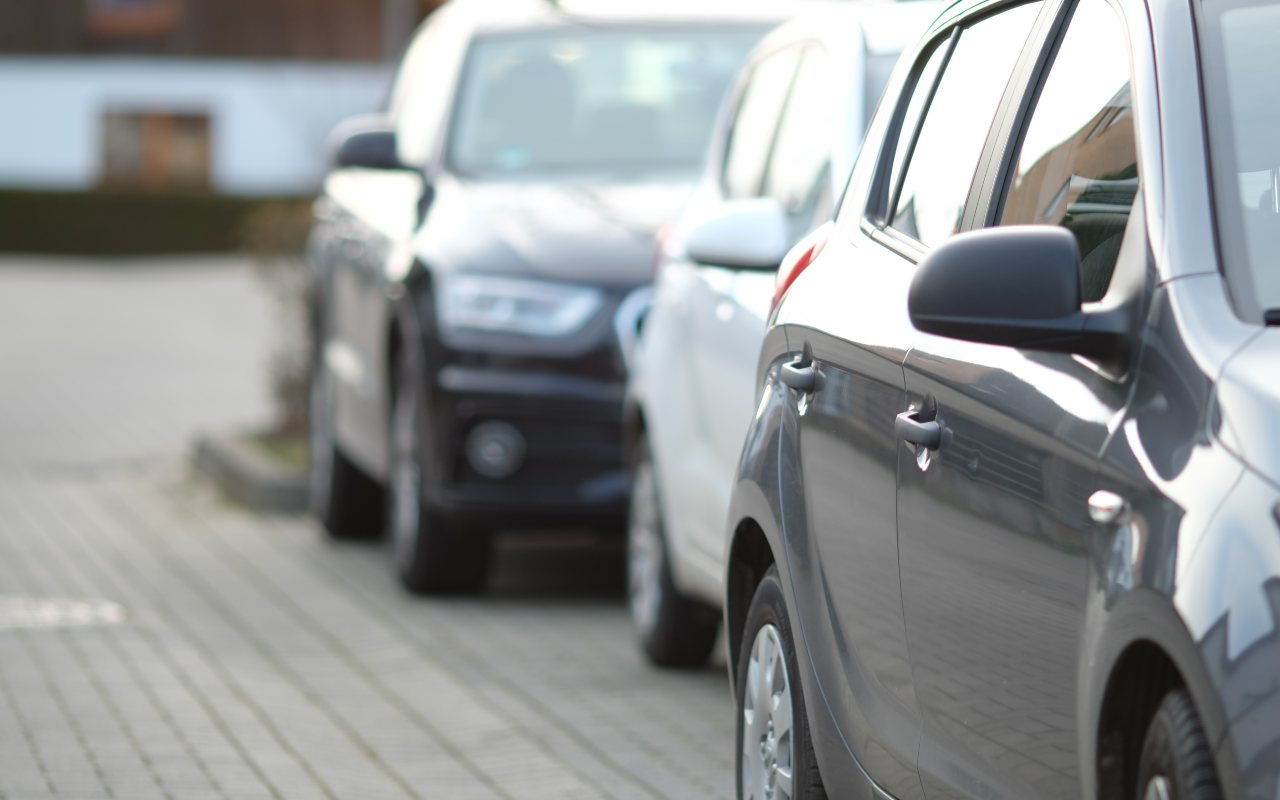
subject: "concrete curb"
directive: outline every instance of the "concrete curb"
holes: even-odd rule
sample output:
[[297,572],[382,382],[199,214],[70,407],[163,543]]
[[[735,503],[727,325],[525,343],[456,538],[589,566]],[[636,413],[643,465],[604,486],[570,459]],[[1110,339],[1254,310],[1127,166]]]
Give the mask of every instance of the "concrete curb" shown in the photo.
[[284,466],[271,459],[256,446],[242,436],[230,435],[215,436],[202,434],[194,443],[193,462],[196,469],[211,479],[233,499],[255,510],[273,512],[302,512],[308,507],[306,472]]

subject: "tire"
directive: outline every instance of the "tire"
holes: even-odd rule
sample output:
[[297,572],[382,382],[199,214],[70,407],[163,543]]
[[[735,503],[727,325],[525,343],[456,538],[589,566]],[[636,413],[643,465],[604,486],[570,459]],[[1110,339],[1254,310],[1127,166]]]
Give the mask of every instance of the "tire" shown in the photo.
[[476,592],[484,586],[491,558],[491,538],[487,532],[471,530],[452,524],[427,506],[422,496],[426,443],[420,384],[405,349],[397,357],[389,424],[389,469],[386,518],[393,549],[396,572],[403,587],[414,594],[455,594]]
[[716,642],[720,616],[713,608],[681,593],[674,584],[662,516],[662,507],[656,479],[656,469],[646,440],[641,439],[635,449],[632,466],[632,488],[628,524],[627,564],[629,605],[642,649],[650,662],[660,667],[695,667],[705,664]]
[[1222,793],[1214,764],[1212,751],[1198,715],[1185,689],[1175,689],[1165,696],[1148,728],[1143,746],[1138,768],[1137,800],[1221,800]]
[[382,512],[384,501],[381,487],[345,456],[337,443],[333,428],[333,398],[328,373],[322,361],[317,356],[312,362],[308,401],[308,430],[309,452],[308,479],[308,503],[310,511],[332,538],[343,540],[374,539],[381,535],[383,528]]
[[762,800],[773,797],[788,797],[797,800],[826,800],[827,795],[823,785],[809,729],[792,634],[782,589],[776,566],[771,566],[762,579],[750,604],[738,660],[736,690],[737,712],[737,795],[740,800]]

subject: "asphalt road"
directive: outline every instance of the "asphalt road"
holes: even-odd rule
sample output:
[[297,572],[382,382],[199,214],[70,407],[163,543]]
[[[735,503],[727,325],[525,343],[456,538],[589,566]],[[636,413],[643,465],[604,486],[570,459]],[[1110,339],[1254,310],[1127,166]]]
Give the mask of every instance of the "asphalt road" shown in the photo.
[[730,797],[733,713],[722,666],[684,674],[653,671],[638,656],[624,608],[622,554],[618,542],[559,536],[503,541],[491,590],[482,597],[431,601],[407,597],[394,584],[383,545],[332,545],[306,518],[256,515],[226,503],[188,467],[189,446],[196,433],[260,426],[272,413],[265,389],[275,310],[245,264],[215,260],[103,263],[0,260],[0,790],[0,798],[575,798]]

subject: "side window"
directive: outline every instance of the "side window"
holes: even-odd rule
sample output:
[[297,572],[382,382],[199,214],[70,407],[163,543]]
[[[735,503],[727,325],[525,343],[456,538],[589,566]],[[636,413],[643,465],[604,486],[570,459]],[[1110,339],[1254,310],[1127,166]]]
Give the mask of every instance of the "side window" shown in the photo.
[[1127,221],[1138,187],[1137,151],[1131,102],[1127,38],[1118,15],[1105,0],[1079,0],[1025,131],[1013,179],[999,224],[1028,224],[1063,225],[1075,235],[1080,248],[1082,297],[1087,301],[1100,300],[1111,281]]
[[825,50],[815,46],[806,50],[792,86],[790,97],[777,131],[776,139],[766,172],[763,192],[779,201],[787,213],[793,242],[812,230],[819,216],[829,217],[832,209],[831,155],[837,127],[839,104],[832,102],[831,61]]
[[891,220],[891,227],[928,246],[934,246],[956,232],[988,134],[1006,86],[1040,10],[1040,2],[1019,6],[984,19],[962,30],[944,67],[934,95],[927,108],[911,155]]
[[772,148],[778,119],[781,114],[794,77],[799,58],[799,53],[791,49],[767,57],[755,66],[740,100],[730,132],[722,174],[722,182],[726,195],[731,198],[753,197],[760,193],[766,161]]
[[903,116],[901,127],[891,165],[888,186],[892,189],[899,185],[914,143],[914,134],[927,107],[942,66],[950,52],[950,39],[936,43],[921,69]]

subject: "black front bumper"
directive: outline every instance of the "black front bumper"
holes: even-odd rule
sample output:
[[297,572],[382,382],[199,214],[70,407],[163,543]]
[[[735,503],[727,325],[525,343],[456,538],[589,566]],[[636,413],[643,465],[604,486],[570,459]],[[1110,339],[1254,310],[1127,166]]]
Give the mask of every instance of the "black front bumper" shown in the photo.
[[[629,492],[629,478],[623,466],[621,449],[622,381],[619,377],[591,378],[542,369],[452,364],[434,373],[430,395],[427,438],[433,468],[424,479],[424,494],[429,505],[439,513],[462,524],[491,529],[543,529],[565,527],[621,529]],[[507,478],[488,478],[472,467],[466,455],[466,438],[477,425],[495,420],[514,427],[525,440],[524,458],[519,468]]]

